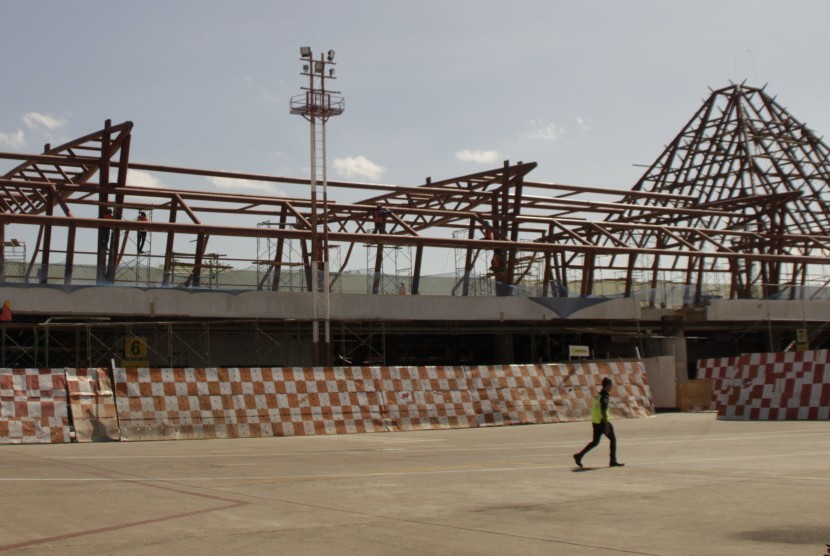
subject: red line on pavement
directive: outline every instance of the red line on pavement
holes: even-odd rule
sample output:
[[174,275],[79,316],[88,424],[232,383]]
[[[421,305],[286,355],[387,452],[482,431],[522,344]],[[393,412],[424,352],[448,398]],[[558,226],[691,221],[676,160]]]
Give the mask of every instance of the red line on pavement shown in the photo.
[[231,503],[223,506],[198,510],[121,524],[70,533],[7,545],[0,545],[0,552],[42,544],[113,531],[144,525],[188,517],[206,513],[248,505],[250,502],[234,500],[208,494],[196,493],[149,483],[138,483],[143,485],[179,493]]

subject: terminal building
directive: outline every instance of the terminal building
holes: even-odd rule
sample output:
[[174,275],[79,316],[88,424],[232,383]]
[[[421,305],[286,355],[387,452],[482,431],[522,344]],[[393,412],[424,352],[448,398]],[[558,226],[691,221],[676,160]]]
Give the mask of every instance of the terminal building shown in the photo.
[[[535,162],[509,162],[485,172],[409,185],[324,181],[131,162],[133,122],[106,123],[101,130],[37,154],[0,153],[9,164],[0,181],[0,296],[11,303],[14,320],[0,330],[1,367],[258,367],[380,365],[477,365],[552,362],[582,357],[609,360],[673,356],[679,382],[693,376],[697,360],[750,353],[821,349],[830,341],[830,258],[830,161],[826,144],[763,89],[740,84],[713,91],[632,187],[624,190],[534,181]],[[284,195],[244,195],[207,192],[207,180],[249,180],[278,186]],[[140,172],[163,177],[164,187],[146,187],[132,181]],[[435,260],[455,270],[434,274]]]

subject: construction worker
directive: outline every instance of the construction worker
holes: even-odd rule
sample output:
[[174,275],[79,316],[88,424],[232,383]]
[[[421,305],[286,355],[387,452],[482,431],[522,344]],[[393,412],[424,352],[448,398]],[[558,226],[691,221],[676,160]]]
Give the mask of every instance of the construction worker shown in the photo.
[[501,253],[497,250],[492,257],[491,262],[490,268],[494,273],[503,272],[505,264],[504,259]]
[[0,324],[6,324],[11,323],[13,319],[13,315],[11,309],[12,304],[10,300],[6,300],[3,304],[2,309],[0,309]]
[[[107,250],[109,246],[110,232],[110,226],[105,226],[99,229],[99,235],[101,246],[103,250]],[[100,218],[100,219],[105,220],[114,220],[112,209],[106,208]]]
[[391,213],[391,210],[384,208],[379,204],[377,204],[372,214],[373,218],[373,222],[375,226],[373,233],[378,234],[385,234],[386,232],[385,225],[386,227],[386,221],[388,217]]
[[610,378],[606,377],[602,381],[602,386],[601,390],[593,400],[592,415],[593,436],[592,441],[585,446],[583,450],[573,455],[574,460],[578,467],[583,468],[582,460],[587,453],[594,448],[599,445],[602,436],[605,435],[610,440],[610,467],[620,467],[625,465],[616,459],[616,439],[613,427],[610,422],[609,404],[610,402],[610,393],[613,386],[613,382]]
[[[144,247],[146,239],[147,233],[147,229],[141,229],[137,231],[137,250],[139,254],[144,252]],[[137,220],[139,222],[148,222],[149,220],[146,212],[142,210],[139,213]]]

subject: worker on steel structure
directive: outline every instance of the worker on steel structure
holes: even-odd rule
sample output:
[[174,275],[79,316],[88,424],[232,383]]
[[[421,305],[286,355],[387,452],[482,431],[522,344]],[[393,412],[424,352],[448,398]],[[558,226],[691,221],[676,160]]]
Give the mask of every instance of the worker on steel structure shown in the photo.
[[578,467],[583,468],[582,460],[587,453],[594,448],[599,445],[602,436],[605,435],[610,440],[610,467],[620,467],[624,465],[616,459],[616,439],[613,427],[610,421],[610,414],[609,410],[610,400],[610,393],[613,386],[613,382],[610,378],[606,377],[602,381],[602,389],[593,400],[592,413],[593,438],[591,442],[586,445],[583,450],[573,455],[574,460]]
[[372,216],[375,227],[373,233],[376,234],[386,234],[386,221],[388,217],[391,213],[391,210],[384,208],[378,203],[373,211]]
[[[111,231],[109,226],[104,226],[101,228],[99,228],[99,235],[101,246],[103,250],[107,250],[109,248],[110,232]],[[100,219],[105,220],[114,220],[112,209],[106,208],[103,213],[100,217]]]
[[[147,233],[147,229],[141,229],[137,231],[137,250],[139,254],[144,252],[144,247],[146,239]],[[136,220],[139,222],[148,222],[149,220],[146,211],[141,210]]]
[[0,324],[7,324],[13,322],[13,315],[11,309],[12,304],[10,300],[5,300],[0,311]]

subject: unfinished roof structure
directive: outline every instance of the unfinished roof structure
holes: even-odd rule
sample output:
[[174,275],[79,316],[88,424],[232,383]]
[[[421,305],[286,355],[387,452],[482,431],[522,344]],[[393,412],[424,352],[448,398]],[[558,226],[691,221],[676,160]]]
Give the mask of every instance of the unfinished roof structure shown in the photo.
[[[21,161],[0,179],[0,286],[22,284],[58,287],[113,285],[195,291],[318,292],[338,294],[443,294],[456,297],[507,296],[529,298],[550,308],[556,318],[569,318],[559,307],[576,300],[629,299],[646,308],[699,307],[717,299],[828,299],[830,236],[827,189],[830,174],[827,145],[762,89],[741,84],[715,90],[632,188],[625,190],[535,181],[530,178],[536,162],[508,163],[487,171],[410,186],[327,180],[328,194],[321,201],[309,196],[309,179],[155,165],[130,161],[132,123],[106,124],[102,130],[39,154],[0,153],[0,158]],[[245,179],[280,186],[281,195],[223,194],[192,186],[194,179]],[[130,170],[164,175],[164,183],[188,182],[179,188],[143,187],[131,182]],[[456,271],[450,276],[430,276],[430,259],[456,260]],[[328,280],[317,276],[313,253],[328,253]],[[295,315],[282,309],[267,318],[300,320],[300,309]],[[147,251],[135,248],[138,233],[150,235]],[[384,208],[385,225],[379,228],[372,213]],[[136,222],[138,210],[149,211],[151,222]],[[381,309],[365,322],[394,317]],[[440,321],[442,317],[419,311],[419,319]],[[22,236],[28,238],[22,255],[16,249]],[[342,190],[358,202],[338,201]]]
[[[536,163],[505,164],[501,168],[413,187],[332,181],[327,186],[373,193],[357,204],[332,201],[313,207],[308,199],[141,188],[127,182],[127,169],[306,185],[308,180],[129,163],[131,122],[106,126],[103,130],[37,155],[1,154],[5,158],[23,158],[24,162],[4,175],[0,192],[0,223],[38,226],[37,241],[27,271],[17,279],[54,282],[49,266],[56,252],[65,257],[59,282],[73,284],[73,267],[79,255],[95,255],[98,281],[119,282],[117,269],[125,259],[127,234],[142,228],[167,234],[164,249],[150,254],[163,266],[159,285],[201,286],[202,272],[210,266],[229,269],[253,261],[265,268],[254,287],[279,291],[281,270],[291,267],[311,268],[309,241],[325,241],[327,251],[335,244],[346,254],[332,270],[334,278],[356,264],[350,258],[356,244],[376,246],[375,267],[364,269],[377,276],[383,273],[383,248],[404,245],[416,249],[410,277],[411,293],[418,294],[424,249],[454,249],[465,253],[456,294],[465,295],[476,269],[509,286],[527,286],[531,296],[633,295],[639,291],[653,292],[659,283],[684,288],[683,303],[698,301],[707,294],[737,298],[795,295],[812,285],[810,296],[823,288],[828,247],[828,147],[763,90],[740,84],[714,91],[629,192],[531,181],[527,177]],[[206,261],[211,236],[270,238],[277,243],[270,261],[250,257]],[[75,229],[98,229],[106,208],[114,209],[112,249],[97,242],[94,250],[75,242]],[[372,234],[370,213],[377,204],[392,211],[384,235]],[[153,222],[142,226],[128,219],[127,210],[143,207],[154,210]],[[284,261],[287,240],[298,240],[302,261]],[[272,226],[241,225],[239,216],[276,219]],[[176,284],[172,267],[185,259],[189,274]],[[54,245],[53,229],[66,230],[65,250]],[[178,234],[190,235],[192,248],[182,249],[173,241]],[[94,213],[84,215],[78,206],[94,207]],[[312,208],[317,210],[317,230],[312,225]],[[499,267],[486,267],[497,256]]]
[[[827,268],[822,262],[828,255],[830,200],[830,160],[827,146],[807,127],[761,89],[739,84],[714,91],[633,187],[633,192],[661,192],[683,197],[655,199],[648,203],[633,195],[625,196],[623,203],[637,205],[608,218],[608,222],[637,224],[605,242],[621,242],[639,247],[675,250],[678,254],[651,259],[653,284],[659,271],[670,271],[688,286],[694,285],[698,301],[704,284],[720,284],[719,275],[727,279],[729,298],[805,295],[804,286],[812,286],[808,295],[819,295],[826,284]],[[703,212],[689,213],[683,210],[691,205]],[[654,206],[672,210],[655,212]]]

